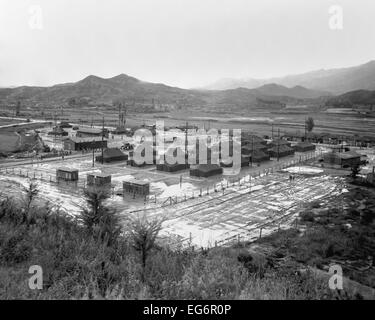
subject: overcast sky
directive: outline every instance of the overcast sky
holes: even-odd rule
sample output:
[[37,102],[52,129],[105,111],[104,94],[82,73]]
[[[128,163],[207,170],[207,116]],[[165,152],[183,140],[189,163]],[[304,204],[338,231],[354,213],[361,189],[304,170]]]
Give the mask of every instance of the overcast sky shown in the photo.
[[[201,86],[225,77],[243,78],[251,77],[260,78],[297,73],[318,69],[356,65],[375,59],[375,0],[369,0],[195,0],[0,0],[0,86],[31,85],[48,85],[79,80],[91,74],[107,78],[124,72],[145,81],[158,82],[186,88]],[[344,17],[342,30],[330,30],[329,25],[329,6],[342,5]],[[38,8],[42,10],[42,21],[39,17]]]

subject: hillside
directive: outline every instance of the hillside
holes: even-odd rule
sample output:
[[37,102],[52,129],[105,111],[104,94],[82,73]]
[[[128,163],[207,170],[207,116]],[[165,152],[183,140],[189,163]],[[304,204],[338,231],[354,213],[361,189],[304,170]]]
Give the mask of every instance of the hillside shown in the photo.
[[352,67],[332,69],[325,70],[325,69],[313,71],[301,74],[291,75],[283,77],[264,79],[225,79],[225,81],[220,80],[206,87],[210,89],[217,89],[221,90],[230,89],[241,87],[253,89],[262,85],[273,83],[289,87],[300,86],[315,90],[328,91],[335,94],[341,94],[350,91],[362,89],[369,90],[375,90],[375,61],[370,61],[368,63]]
[[267,84],[255,89],[259,93],[264,95],[273,96],[285,96],[300,99],[308,99],[317,98],[323,96],[330,96],[330,92],[311,90],[301,86],[297,86],[290,88],[273,83],[271,84]]
[[190,90],[173,87],[158,83],[151,83],[142,81],[124,74],[120,75],[107,79],[91,75],[77,82],[56,85],[49,87],[24,87],[0,89],[0,101],[4,104],[14,103],[19,100],[26,104],[46,106],[56,106],[67,105],[76,107],[106,105],[111,106],[114,101],[124,99],[133,106],[140,105],[150,105],[159,104],[171,106],[176,109],[183,108],[226,110],[242,110],[255,107],[257,98],[263,98],[272,97],[272,100],[279,100],[283,102],[289,102],[294,100],[316,98],[328,93],[316,91],[300,87],[289,88],[276,85],[268,85],[252,90],[245,88],[240,88],[225,90]]
[[370,106],[375,105],[375,91],[363,90],[355,90],[357,91],[352,91],[329,99],[326,104],[330,106],[346,106],[348,107],[356,105],[366,105]]

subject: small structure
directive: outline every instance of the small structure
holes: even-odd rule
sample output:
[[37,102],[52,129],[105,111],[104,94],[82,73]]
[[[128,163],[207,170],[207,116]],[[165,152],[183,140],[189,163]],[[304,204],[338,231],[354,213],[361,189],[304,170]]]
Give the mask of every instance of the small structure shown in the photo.
[[266,152],[259,150],[254,150],[254,152],[249,154],[249,155],[252,159],[250,160],[254,163],[258,163],[271,160],[270,159],[270,155]]
[[77,131],[76,137],[86,138],[89,137],[99,137],[103,136],[108,138],[108,131],[107,129],[91,128],[79,128]]
[[150,185],[147,181],[134,178],[122,182],[124,183],[123,184],[123,193],[129,193],[129,194],[145,196],[149,194],[150,190]]
[[56,179],[58,180],[73,181],[77,181],[78,179],[78,171],[79,170],[66,167],[61,167],[57,169],[56,170]]
[[284,139],[275,139],[266,145],[268,146],[266,147],[271,148],[276,147],[281,146],[279,147],[284,146],[291,147],[291,142]]
[[266,152],[268,148],[266,145],[258,143],[256,143],[247,145],[241,147],[241,153],[242,155],[246,155],[248,156],[254,152],[258,151],[265,152]]
[[110,187],[111,185],[111,175],[107,174],[99,173],[92,173],[87,175],[87,184],[88,186],[103,187]]
[[65,121],[61,121],[59,127],[62,128],[72,128],[72,125]]
[[337,168],[343,168],[345,169],[350,168],[356,165],[360,165],[361,161],[361,155],[351,151],[349,152],[334,152],[328,153],[323,155],[323,162],[325,167],[328,166],[328,167]]
[[[250,158],[249,156],[241,156],[241,167],[244,167],[249,166]],[[220,163],[221,168],[222,167],[232,167],[233,165],[233,161],[228,162],[222,161]]]
[[98,138],[83,138],[69,137],[63,141],[64,143],[64,149],[73,151],[88,150],[104,148],[107,148],[107,141],[106,139]]
[[316,150],[316,146],[314,144],[307,142],[301,142],[293,146],[293,147],[296,152],[305,152],[314,151]]
[[219,165],[215,164],[202,164],[192,167],[190,170],[190,175],[192,176],[201,177],[205,177],[205,178],[223,173],[223,170]]
[[57,136],[68,136],[68,132],[64,131],[62,127],[58,126],[57,126],[55,127],[54,127],[52,131],[48,132],[48,135]]
[[181,164],[175,163],[177,164],[171,164],[166,163],[162,164],[158,164],[157,163],[156,168],[158,171],[173,172],[181,171],[189,168],[189,165],[187,164]]
[[[119,161],[124,161],[128,160],[128,155],[127,155],[122,152],[117,148],[108,148],[103,151],[103,162],[108,163]],[[96,156],[96,161],[101,162],[102,162],[102,155]]]
[[272,148],[268,150],[270,157],[274,158],[278,158],[294,155],[295,152],[294,149],[285,144],[283,144],[281,145],[272,147]]

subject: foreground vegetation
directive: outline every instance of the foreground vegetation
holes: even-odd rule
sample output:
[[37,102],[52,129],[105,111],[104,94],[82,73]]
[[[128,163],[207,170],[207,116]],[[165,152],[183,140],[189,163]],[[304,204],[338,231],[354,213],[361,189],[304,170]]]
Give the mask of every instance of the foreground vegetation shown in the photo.
[[[73,218],[48,205],[38,206],[35,200],[38,194],[38,187],[32,183],[24,192],[22,198],[17,200],[5,198],[0,202],[0,299],[184,299],[323,299],[338,298],[337,293],[330,291],[326,281],[318,280],[311,272],[299,273],[299,263],[291,261],[286,264],[275,263],[274,257],[260,254],[243,246],[228,248],[216,248],[209,251],[196,251],[192,249],[173,251],[164,246],[158,245],[157,237],[161,225],[161,221],[149,221],[145,218],[133,219],[124,222],[113,209],[105,205],[105,195],[94,192],[87,192],[87,203],[80,217]],[[31,265],[40,265],[43,269],[43,290],[31,290],[28,286],[29,275],[28,270]]]

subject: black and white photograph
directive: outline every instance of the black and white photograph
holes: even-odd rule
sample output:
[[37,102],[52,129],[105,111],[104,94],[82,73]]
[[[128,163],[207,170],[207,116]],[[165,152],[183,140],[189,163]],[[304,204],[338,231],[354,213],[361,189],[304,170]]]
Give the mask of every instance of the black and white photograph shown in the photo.
[[[128,302],[144,301],[136,308],[139,316],[153,319],[220,315],[223,320],[236,313],[236,302],[251,309],[249,300],[375,300],[375,22],[375,1],[368,0],[0,0],[0,300],[122,300]],[[171,301],[185,301],[179,307]]]

